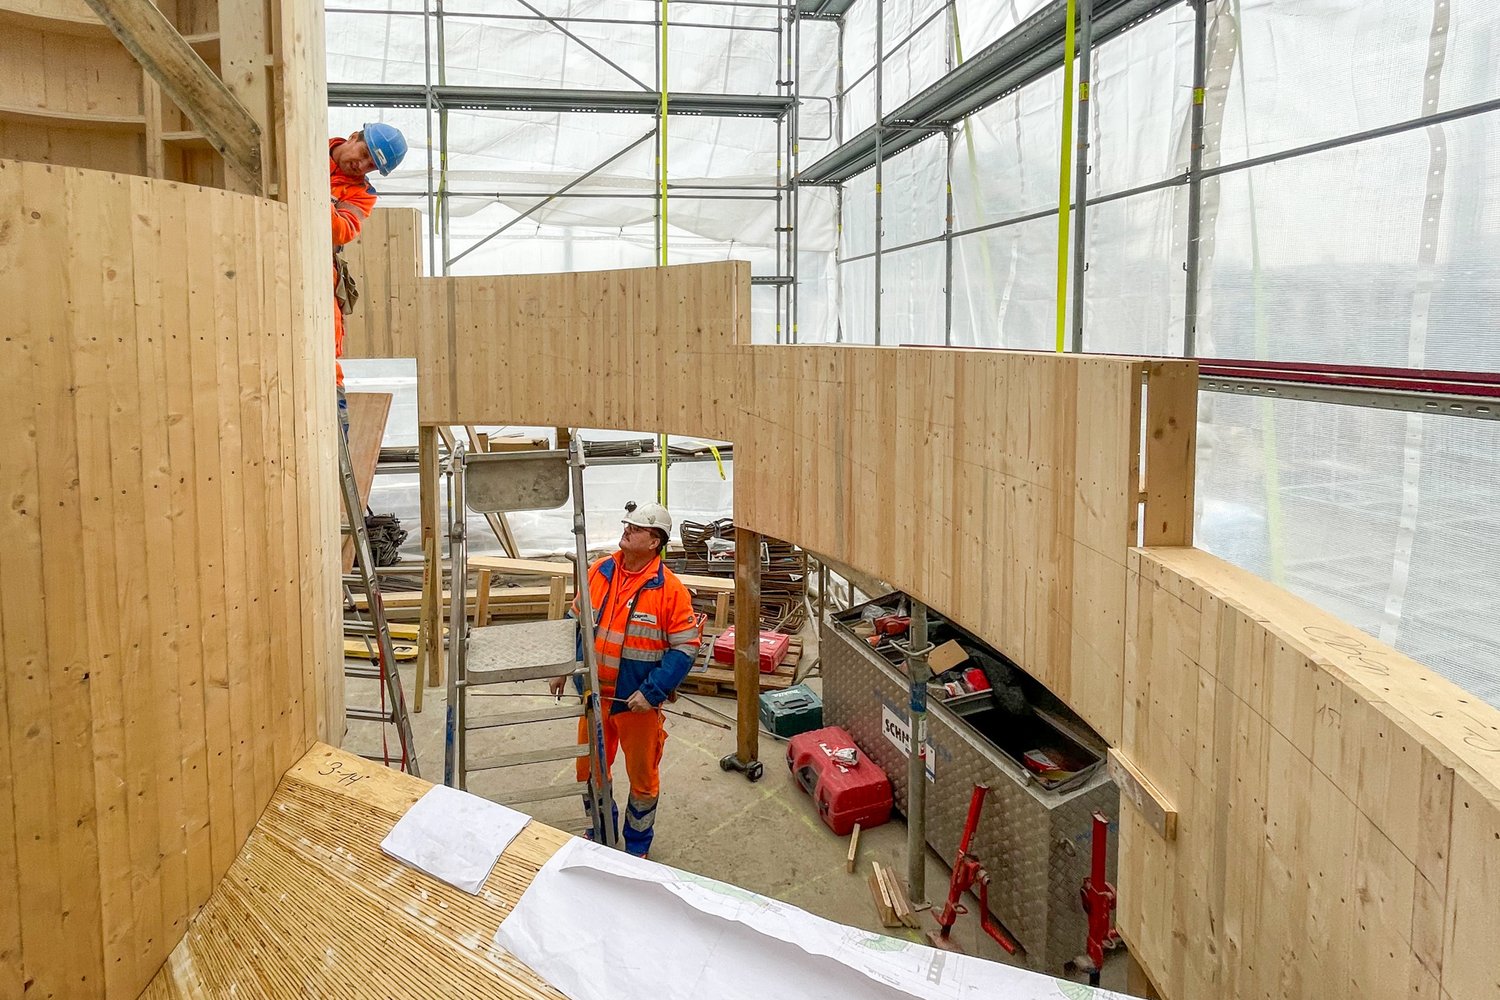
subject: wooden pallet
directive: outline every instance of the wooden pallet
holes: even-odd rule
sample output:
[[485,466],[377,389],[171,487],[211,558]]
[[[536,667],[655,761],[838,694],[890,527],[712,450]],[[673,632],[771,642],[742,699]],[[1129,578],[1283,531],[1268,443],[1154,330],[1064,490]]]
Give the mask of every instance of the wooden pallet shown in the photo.
[[[690,693],[707,695],[733,696],[736,692],[734,668],[712,662],[710,641],[679,688]],[[800,636],[795,636],[790,639],[787,656],[774,672],[759,674],[759,689],[763,691],[784,689],[793,685],[804,642]]]

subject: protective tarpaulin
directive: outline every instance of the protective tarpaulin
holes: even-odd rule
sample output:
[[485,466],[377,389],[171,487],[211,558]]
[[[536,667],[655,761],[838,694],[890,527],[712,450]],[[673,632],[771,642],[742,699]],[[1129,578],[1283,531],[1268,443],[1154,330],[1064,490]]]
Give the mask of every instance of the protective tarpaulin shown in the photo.
[[[1178,4],[1094,48],[1088,195],[1113,199],[1087,209],[1086,271],[1075,276],[1066,245],[1069,290],[1083,278],[1085,350],[1180,355],[1192,325],[1198,356],[1500,372],[1500,157],[1500,110],[1340,144],[1340,139],[1500,98],[1500,10],[1480,0],[1323,1],[1213,0],[1208,7],[1204,145],[1204,177],[1196,317],[1186,316],[1193,9]],[[1500,531],[1489,499],[1500,493],[1500,423],[1439,415],[1409,416],[1312,403],[1259,403],[1204,393],[1201,406],[1197,541],[1377,634],[1500,704],[1500,601],[1485,582],[1500,562]],[[796,340],[871,344],[882,343],[937,343],[1051,350],[1056,340],[1062,73],[1059,68],[884,163],[878,219],[875,171],[799,193]],[[650,115],[453,111],[448,141],[454,255],[509,227],[455,264],[454,273],[521,272],[645,265],[656,262],[655,156]],[[796,39],[800,163],[809,165],[877,120],[877,34],[881,109],[888,113],[1042,8],[1046,0],[857,0],[842,24],[809,20],[778,37],[776,7],[671,5],[668,62],[672,90],[773,95],[786,70],[779,38]],[[786,273],[774,192],[736,189],[743,199],[704,198],[689,185],[775,185],[786,139],[770,121],[673,116],[669,130],[670,260],[749,259],[757,277]],[[655,26],[567,21],[569,36],[516,3],[485,5],[485,16],[447,18],[447,82],[494,86],[650,89],[657,69]],[[422,16],[329,13],[329,80],[421,82],[425,78]],[[414,141],[408,164],[380,185],[391,203],[426,208],[428,135],[424,112],[333,110],[334,131],[349,132],[369,116],[400,124]],[[537,0],[548,16],[650,21],[658,8],[651,0]],[[752,296],[756,340],[780,339],[777,290],[759,285]],[[607,503],[652,490],[648,470]],[[725,491],[697,504],[706,512],[728,507]],[[541,204],[547,194],[576,181],[575,194]],[[373,4],[421,14],[416,0]],[[684,24],[735,24],[733,32]]]

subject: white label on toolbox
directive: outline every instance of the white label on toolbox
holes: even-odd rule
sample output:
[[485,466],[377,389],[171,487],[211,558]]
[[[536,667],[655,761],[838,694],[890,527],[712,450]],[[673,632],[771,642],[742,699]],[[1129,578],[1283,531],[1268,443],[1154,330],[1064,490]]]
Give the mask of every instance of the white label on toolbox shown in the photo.
[[[903,757],[909,757],[910,736],[910,728],[906,719],[898,715],[887,705],[882,706],[882,730],[887,740],[899,750]],[[926,774],[929,781],[935,782],[935,753],[930,741],[924,741],[923,748]]]

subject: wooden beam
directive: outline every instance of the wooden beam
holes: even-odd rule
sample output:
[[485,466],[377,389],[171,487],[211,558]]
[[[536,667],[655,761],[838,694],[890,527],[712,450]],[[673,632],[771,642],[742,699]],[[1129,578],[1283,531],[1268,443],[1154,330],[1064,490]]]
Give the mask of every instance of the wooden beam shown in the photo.
[[762,535],[749,529],[737,527],[735,533],[735,672],[737,711],[737,756],[742,765],[758,759],[759,716],[758,711],[759,685],[759,627],[761,600],[761,573],[760,554]]
[[1117,749],[1111,748],[1108,752],[1107,768],[1112,779],[1119,786],[1122,798],[1131,802],[1139,811],[1149,826],[1164,839],[1170,841],[1175,839],[1177,831],[1178,812],[1172,804],[1159,792],[1148,778],[1125,756]]
[[1146,400],[1144,511],[1143,543],[1149,546],[1191,546],[1193,537],[1193,506],[1196,448],[1198,378],[1196,365],[1149,363],[1147,367]]
[[260,195],[264,189],[261,173],[261,129],[253,117],[154,4],[145,0],[87,0],[88,5],[235,171],[240,174],[253,194]]

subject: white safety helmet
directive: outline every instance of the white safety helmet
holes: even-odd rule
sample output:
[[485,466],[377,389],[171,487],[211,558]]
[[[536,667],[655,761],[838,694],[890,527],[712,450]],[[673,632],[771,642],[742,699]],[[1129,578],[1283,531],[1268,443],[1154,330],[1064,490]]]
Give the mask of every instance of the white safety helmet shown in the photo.
[[672,517],[663,505],[652,501],[641,505],[627,504],[626,516],[622,519],[622,523],[661,531],[667,540],[671,537]]

